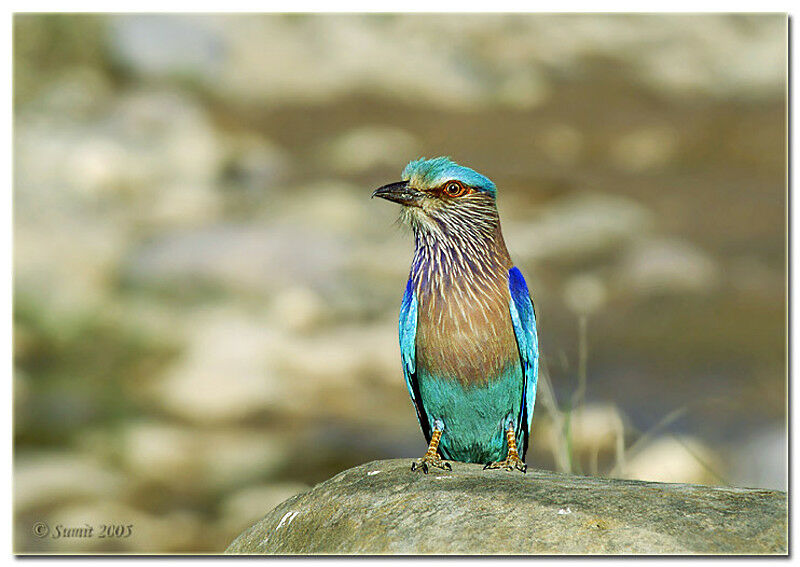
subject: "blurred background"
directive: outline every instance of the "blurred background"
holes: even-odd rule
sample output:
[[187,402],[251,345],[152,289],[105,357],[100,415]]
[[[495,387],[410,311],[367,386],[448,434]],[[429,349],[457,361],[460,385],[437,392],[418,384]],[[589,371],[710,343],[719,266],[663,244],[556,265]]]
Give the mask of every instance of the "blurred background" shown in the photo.
[[[396,319],[412,253],[411,236],[396,224],[398,208],[368,198],[375,187],[395,180],[410,159],[446,155],[494,179],[507,243],[533,292],[539,321],[542,371],[528,462],[531,467],[611,477],[786,489],[786,195],[787,20],[783,15],[248,15],[17,15],[14,19],[14,444],[15,543],[17,551],[217,552],[277,503],[346,468],[374,459],[419,457],[426,448],[400,371]],[[120,540],[36,538],[33,523],[69,526],[133,523],[133,536]]]

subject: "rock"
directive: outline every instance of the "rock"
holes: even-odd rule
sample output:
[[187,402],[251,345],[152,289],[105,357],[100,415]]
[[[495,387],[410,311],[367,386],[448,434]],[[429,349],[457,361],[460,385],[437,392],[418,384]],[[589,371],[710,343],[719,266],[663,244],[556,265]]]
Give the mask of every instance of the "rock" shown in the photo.
[[710,487],[594,478],[531,470],[526,474],[482,470],[482,465],[455,463],[452,471],[435,471],[427,475],[410,472],[409,459],[376,461],[347,470],[278,506],[231,543],[226,554],[463,554],[658,553],[787,554],[787,496],[782,492],[755,489]]

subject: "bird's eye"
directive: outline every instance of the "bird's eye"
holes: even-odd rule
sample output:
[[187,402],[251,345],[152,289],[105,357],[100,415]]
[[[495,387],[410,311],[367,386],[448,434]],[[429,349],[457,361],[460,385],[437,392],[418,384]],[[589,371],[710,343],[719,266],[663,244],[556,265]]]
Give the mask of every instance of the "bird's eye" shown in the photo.
[[455,181],[451,181],[446,183],[444,187],[444,191],[448,196],[453,197],[459,197],[463,195],[467,192],[467,188],[459,182]]

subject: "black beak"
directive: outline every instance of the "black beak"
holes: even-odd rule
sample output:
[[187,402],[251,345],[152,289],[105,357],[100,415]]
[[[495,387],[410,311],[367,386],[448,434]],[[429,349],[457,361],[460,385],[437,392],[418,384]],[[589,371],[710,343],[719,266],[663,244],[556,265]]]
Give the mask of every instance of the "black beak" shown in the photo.
[[410,187],[406,181],[402,181],[386,185],[379,188],[373,192],[372,197],[377,196],[384,199],[407,206],[420,206],[424,193]]

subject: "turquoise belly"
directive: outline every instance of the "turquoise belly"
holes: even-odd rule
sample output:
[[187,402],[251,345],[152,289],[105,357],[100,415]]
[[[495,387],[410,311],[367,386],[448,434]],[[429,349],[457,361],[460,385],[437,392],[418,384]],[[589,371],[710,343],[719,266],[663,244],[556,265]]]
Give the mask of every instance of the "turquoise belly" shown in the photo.
[[510,414],[515,425],[521,409],[523,379],[520,364],[515,364],[507,369],[501,376],[484,385],[464,386],[457,380],[439,378],[431,375],[423,369],[419,369],[418,377],[421,400],[430,424],[438,419],[445,423],[440,443],[440,450],[444,458],[464,462],[485,463],[505,459],[507,452],[507,442],[505,434],[505,425]]

